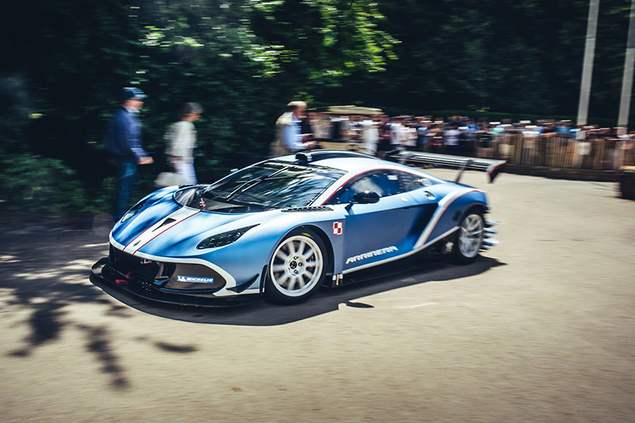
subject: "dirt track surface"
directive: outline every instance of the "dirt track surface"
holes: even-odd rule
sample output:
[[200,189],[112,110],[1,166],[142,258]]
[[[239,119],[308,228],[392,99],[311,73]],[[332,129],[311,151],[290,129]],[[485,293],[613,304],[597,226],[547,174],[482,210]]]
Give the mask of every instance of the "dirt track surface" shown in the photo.
[[[359,285],[321,293],[306,304],[287,308],[259,302],[240,309],[215,311],[147,305],[121,295],[114,298],[87,281],[88,267],[107,250],[104,232],[63,230],[44,226],[8,228],[0,237],[0,421],[73,421],[374,422],[508,422],[512,421],[573,422],[633,422],[635,407],[635,203],[616,198],[614,184],[552,180],[503,174],[495,185],[486,185],[483,174],[467,173],[466,182],[488,189],[501,243],[473,265],[459,267],[437,262],[393,266],[382,272],[367,273]],[[436,174],[449,178],[455,173],[436,170]]]

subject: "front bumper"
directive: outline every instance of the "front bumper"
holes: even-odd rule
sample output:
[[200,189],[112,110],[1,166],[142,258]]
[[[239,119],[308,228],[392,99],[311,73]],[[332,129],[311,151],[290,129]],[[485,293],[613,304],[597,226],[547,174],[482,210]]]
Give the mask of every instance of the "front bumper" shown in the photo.
[[[197,289],[196,284],[186,282],[180,283],[173,277],[154,277],[163,272],[163,267],[159,272],[155,266],[161,263],[127,263],[114,255],[111,249],[111,255],[100,259],[91,268],[91,282],[99,286],[103,284],[145,300],[167,304],[203,307],[230,307],[250,302],[259,296],[250,294],[214,297],[214,293],[223,289],[224,285],[223,280],[210,284],[204,288]],[[176,276],[175,265],[171,270],[172,274]],[[169,285],[170,281],[174,285]]]

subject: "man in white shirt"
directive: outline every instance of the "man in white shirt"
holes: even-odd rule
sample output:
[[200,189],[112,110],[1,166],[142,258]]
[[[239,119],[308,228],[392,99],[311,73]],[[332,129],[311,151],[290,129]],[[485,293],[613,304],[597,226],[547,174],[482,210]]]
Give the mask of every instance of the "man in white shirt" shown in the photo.
[[376,154],[379,137],[378,129],[372,119],[366,119],[361,122],[361,139],[363,143],[363,149],[366,154],[372,155]]
[[443,135],[444,139],[444,145],[446,153],[453,154],[457,154],[459,146],[459,142],[460,132],[455,124],[450,124],[444,131]]
[[399,119],[395,117],[390,124],[390,143],[392,149],[397,149],[401,148],[401,146],[403,135],[403,128]]

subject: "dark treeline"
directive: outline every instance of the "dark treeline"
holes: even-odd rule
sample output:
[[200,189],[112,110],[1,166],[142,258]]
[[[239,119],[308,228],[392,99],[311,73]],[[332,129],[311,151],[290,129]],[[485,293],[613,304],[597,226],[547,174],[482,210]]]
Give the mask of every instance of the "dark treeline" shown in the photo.
[[[199,143],[197,167],[203,180],[265,155],[272,137],[274,117],[291,98],[301,98],[316,106],[338,103],[378,106],[395,113],[422,113],[442,110],[502,112],[548,116],[576,114],[588,7],[587,0],[510,1],[408,0],[374,2],[367,0],[223,0],[100,1],[59,0],[15,3],[3,15],[1,42],[4,58],[0,76],[2,168],[11,167],[18,154],[24,169],[31,165],[24,158],[30,154],[59,159],[76,171],[89,198],[100,197],[107,174],[101,163],[101,142],[106,121],[115,108],[120,86],[140,86],[149,96],[142,115],[145,145],[160,157],[163,132],[183,101],[198,101],[205,109],[204,119],[198,123]],[[602,0],[589,120],[616,120],[628,21],[629,1]],[[8,184],[8,175],[22,174],[13,168],[0,182]]]

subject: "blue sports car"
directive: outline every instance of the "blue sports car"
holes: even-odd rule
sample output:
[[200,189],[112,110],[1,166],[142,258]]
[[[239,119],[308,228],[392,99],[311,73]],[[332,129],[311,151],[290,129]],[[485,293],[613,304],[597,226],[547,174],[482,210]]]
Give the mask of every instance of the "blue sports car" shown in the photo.
[[491,182],[505,162],[405,151],[393,153],[389,162],[355,152],[316,151],[266,160],[234,172],[214,183],[158,189],[138,202],[115,225],[110,234],[110,253],[93,265],[93,275],[100,280],[151,300],[180,304],[209,305],[237,297],[263,294],[272,302],[288,304],[304,301],[322,285],[335,286],[345,283],[348,274],[412,255],[432,246],[439,245],[461,263],[472,262],[483,250],[495,245],[493,223],[485,218],[489,210],[486,194],[481,190],[459,183],[460,174],[454,182],[439,179],[407,164],[448,166],[488,171]]

